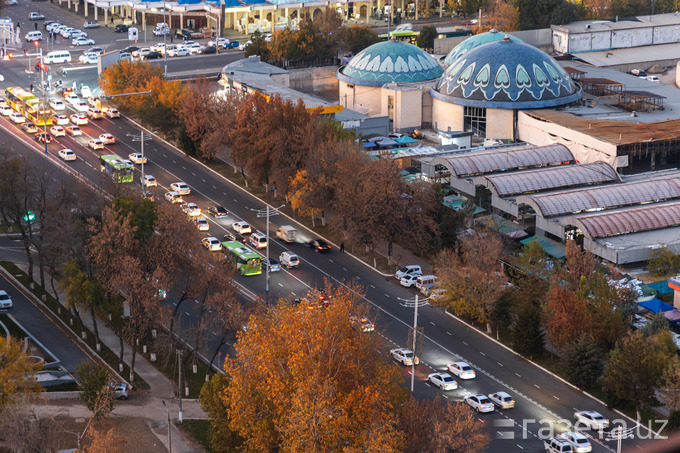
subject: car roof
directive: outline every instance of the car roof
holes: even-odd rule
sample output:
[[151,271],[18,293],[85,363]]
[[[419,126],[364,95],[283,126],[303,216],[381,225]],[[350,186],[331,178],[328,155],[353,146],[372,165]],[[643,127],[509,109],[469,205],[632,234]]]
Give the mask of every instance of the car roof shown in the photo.
[[454,365],[465,366],[470,366],[465,362],[454,362],[450,364]]
[[569,436],[575,439],[588,439],[588,437],[582,433],[578,432],[566,432],[561,434],[564,436]]

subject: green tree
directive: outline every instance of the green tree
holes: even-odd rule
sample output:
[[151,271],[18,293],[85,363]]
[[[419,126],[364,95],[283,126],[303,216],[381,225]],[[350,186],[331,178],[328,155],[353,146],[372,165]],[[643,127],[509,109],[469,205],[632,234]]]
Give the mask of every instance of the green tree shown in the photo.
[[106,303],[102,289],[96,279],[85,274],[76,259],[71,259],[65,265],[62,270],[63,277],[59,283],[66,293],[66,306],[72,309],[78,309],[88,311],[92,318],[97,350],[100,351],[100,341],[97,320],[99,316],[103,315],[106,310]]
[[661,396],[661,399],[666,406],[672,411],[676,411],[680,410],[680,359],[675,355],[667,365],[661,378],[658,386],[658,390]]
[[577,17],[575,7],[572,3],[565,0],[514,0],[515,4],[519,11],[519,26],[521,30],[548,28],[552,25],[566,24],[575,21]]
[[515,311],[514,322],[512,326],[512,334],[513,348],[521,354],[527,355],[531,357],[540,357],[544,352],[545,343],[541,320],[541,308],[539,303],[530,300],[526,300],[519,303]]
[[435,27],[431,25],[423,26],[417,38],[417,44],[419,48],[426,49],[434,49],[434,41],[437,37],[438,33]]
[[344,43],[345,48],[355,55],[364,49],[380,41],[377,34],[373,29],[363,25],[352,25],[352,26],[341,29],[341,37]]
[[534,239],[527,244],[517,256],[517,265],[523,270],[531,275],[541,278],[548,278],[553,274],[554,264],[545,252],[542,246],[538,240]]
[[109,378],[108,371],[103,367],[88,361],[83,361],[76,369],[77,376],[80,383],[80,387],[82,392],[80,398],[92,413],[94,419],[98,420],[104,418],[113,410],[115,403],[115,399],[113,393],[108,384]]
[[[255,56],[253,55],[259,56],[261,61],[266,62],[270,60],[271,52],[269,44],[266,40],[264,35],[258,30],[252,35],[250,41],[252,42],[245,49],[244,57]],[[278,31],[274,33],[274,37],[278,32]]]
[[157,204],[150,200],[137,198],[133,195],[123,195],[114,199],[111,206],[122,218],[131,213],[131,225],[136,228],[135,235],[137,239],[149,238],[154,232],[154,223],[157,217],[156,210]]
[[575,342],[569,345],[565,348],[565,352],[562,358],[562,366],[568,380],[580,388],[588,390],[595,387],[596,382],[602,374],[604,367],[604,356],[601,349],[593,339],[587,335],[583,335]]
[[677,274],[680,269],[680,256],[672,251],[664,247],[665,248],[657,249],[652,251],[650,260],[648,262],[647,268],[651,275],[658,277],[662,277]]
[[226,376],[221,373],[215,373],[210,380],[203,385],[200,392],[199,399],[202,408],[208,416],[210,421],[210,444],[213,451],[237,451],[241,446],[243,441],[238,434],[230,428],[231,422],[229,408],[224,399],[224,395],[229,382]]
[[676,354],[676,348],[669,332],[663,332],[653,337],[646,338],[641,332],[636,332],[619,341],[614,349],[610,352],[608,366],[603,379],[603,388],[607,393],[610,401],[616,401],[634,404],[636,411],[637,419],[640,420],[640,412],[643,407],[648,407],[654,403],[655,387],[659,381],[666,366]]
[[662,312],[660,312],[653,315],[651,320],[644,325],[642,329],[643,334],[648,337],[652,337],[659,333],[669,330],[669,323],[667,319]]

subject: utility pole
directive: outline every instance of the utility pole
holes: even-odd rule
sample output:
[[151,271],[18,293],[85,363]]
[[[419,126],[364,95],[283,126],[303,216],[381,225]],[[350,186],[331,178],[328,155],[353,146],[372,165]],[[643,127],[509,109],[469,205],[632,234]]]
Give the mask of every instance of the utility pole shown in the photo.
[[269,254],[270,246],[269,223],[269,219],[270,215],[272,216],[279,215],[279,210],[286,205],[282,205],[277,208],[272,208],[268,206],[261,210],[249,209],[254,212],[258,218],[266,217],[266,236],[267,240],[266,255],[266,264],[265,268],[266,276],[266,283],[265,302],[268,306],[269,280]]
[[424,306],[429,305],[428,298],[423,299],[419,299],[419,295],[416,295],[415,300],[398,298],[401,301],[406,303],[400,304],[405,307],[410,307],[412,304],[414,308],[414,319],[413,328],[411,330],[412,339],[411,343],[413,358],[411,368],[411,394],[414,390],[415,376],[415,360],[418,355],[418,331],[417,323],[418,313],[418,309],[420,305]]
[[144,142],[147,141],[152,140],[153,136],[149,134],[145,134],[142,130],[138,136],[135,134],[125,134],[131,137],[133,142],[137,142],[137,141],[141,142],[141,177],[140,182],[142,185],[142,193],[144,196],[145,188],[143,185],[144,181],[144,162],[145,158],[144,149]]
[[183,390],[182,381],[182,350],[180,349],[176,352],[178,352],[178,359],[179,381],[179,410],[178,423],[182,423],[183,418],[182,403],[182,394]]
[[169,413],[169,409],[164,400],[162,400],[163,405],[166,409],[167,414],[168,432],[168,440],[169,450],[168,448],[169,453],[172,453],[172,447],[171,426],[171,421]]

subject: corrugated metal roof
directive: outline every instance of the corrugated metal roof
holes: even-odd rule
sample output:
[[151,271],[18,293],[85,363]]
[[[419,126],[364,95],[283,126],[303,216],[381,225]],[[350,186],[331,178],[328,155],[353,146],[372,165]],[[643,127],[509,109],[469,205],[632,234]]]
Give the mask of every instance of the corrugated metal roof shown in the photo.
[[519,194],[530,193],[563,187],[570,187],[591,184],[598,184],[608,182],[619,181],[619,176],[613,168],[604,162],[597,162],[589,164],[544,168],[533,170],[486,176],[485,178],[493,187],[500,197]]
[[527,202],[521,198],[529,199],[540,211],[540,216],[549,217],[603,208],[609,208],[634,205],[646,202],[650,202],[680,198],[680,177],[670,178],[595,187],[555,193],[529,195],[518,198],[517,203]]
[[556,164],[562,162],[569,162],[575,160],[573,154],[564,145],[556,144],[546,146],[514,150],[503,150],[465,155],[458,155],[445,158],[449,163],[454,173],[459,176],[489,173],[501,170],[506,170],[543,165]]
[[[662,204],[605,213],[582,216],[574,218],[581,226],[583,232],[592,238],[599,238],[624,234],[672,227],[680,225],[680,202]],[[564,223],[569,223],[568,219],[564,219]]]

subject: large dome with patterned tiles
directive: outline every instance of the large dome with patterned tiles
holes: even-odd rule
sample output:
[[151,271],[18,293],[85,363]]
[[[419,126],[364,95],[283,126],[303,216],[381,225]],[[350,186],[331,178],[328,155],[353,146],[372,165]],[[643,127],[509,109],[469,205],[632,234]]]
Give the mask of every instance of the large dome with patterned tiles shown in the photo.
[[522,40],[512,35],[506,34],[495,29],[493,29],[488,32],[477,34],[470,37],[461,42],[448,53],[444,60],[445,65],[449,65],[459,57],[465,53],[477,47],[485,44],[502,40],[506,35],[509,39],[522,42]]
[[421,49],[414,45],[399,41],[386,41],[369,46],[351,59],[348,64],[338,69],[336,75],[337,79],[350,84],[379,87],[392,82],[419,82],[437,79],[444,71],[440,64],[431,56]]
[[478,107],[502,109],[527,109],[551,107],[572,103],[580,99],[583,94],[581,87],[573,82],[565,70],[551,57],[542,51],[525,43],[505,38],[502,40],[481,45],[461,55],[452,62],[440,79],[436,87],[430,90],[431,97],[446,102],[471,107]]

